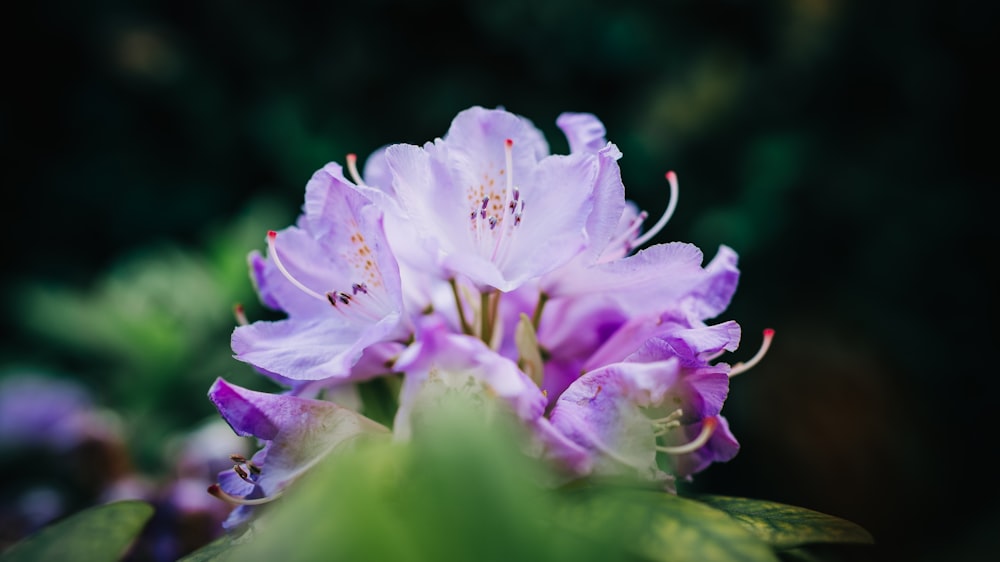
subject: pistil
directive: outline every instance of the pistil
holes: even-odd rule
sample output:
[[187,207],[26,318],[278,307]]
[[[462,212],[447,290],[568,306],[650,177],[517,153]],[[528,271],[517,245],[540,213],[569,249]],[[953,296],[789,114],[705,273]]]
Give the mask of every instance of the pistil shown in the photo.
[[763,358],[767,352],[770,346],[774,336],[774,329],[765,329],[763,332],[763,340],[761,346],[753,357],[746,362],[737,363],[731,367],[729,374],[730,378],[747,371],[757,365]]
[[675,446],[657,446],[656,450],[664,453],[676,455],[684,454],[693,452],[699,449],[705,445],[711,437],[719,423],[717,417],[708,417],[703,420],[702,430],[699,433],[693,440],[686,444]]

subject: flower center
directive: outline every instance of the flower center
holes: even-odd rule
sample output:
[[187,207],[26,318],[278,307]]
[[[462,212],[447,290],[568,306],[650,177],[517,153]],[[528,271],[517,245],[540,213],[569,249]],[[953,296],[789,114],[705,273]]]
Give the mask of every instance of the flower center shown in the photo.
[[470,204],[469,227],[480,255],[487,258],[498,266],[506,262],[509,254],[510,241],[515,230],[522,223],[525,204],[518,187],[514,185],[513,174],[513,139],[506,139],[504,144],[505,160],[505,167],[497,173],[504,177],[502,192],[497,190],[497,182],[488,171],[483,174],[483,182],[476,186],[470,186],[467,190],[467,198]]
[[[294,276],[284,265],[277,252],[276,243],[277,232],[269,231],[267,236],[269,256],[275,265],[285,278],[297,288],[306,294],[316,299],[328,302],[336,310],[346,317],[363,320],[377,321],[383,318],[387,311],[391,309],[377,291],[371,290],[365,281],[353,282],[349,290],[336,290],[328,291],[322,294],[308,287]],[[365,269],[370,279],[381,285],[372,270],[373,265]],[[372,263],[370,257],[372,251],[365,246],[361,249],[369,255],[368,263]],[[355,234],[352,240],[363,242],[360,234]]]

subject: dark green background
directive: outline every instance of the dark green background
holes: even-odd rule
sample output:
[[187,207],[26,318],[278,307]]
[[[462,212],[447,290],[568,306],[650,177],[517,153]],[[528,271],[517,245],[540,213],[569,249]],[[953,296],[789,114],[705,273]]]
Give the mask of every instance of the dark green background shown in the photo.
[[[621,162],[628,194],[655,217],[666,205],[664,171],[677,170],[682,190],[676,216],[656,240],[691,240],[710,254],[722,242],[740,252],[743,279],[727,318],[742,322],[745,345],[734,360],[749,358],[765,326],[778,330],[772,353],[760,367],[734,380],[726,411],[744,449],[733,462],[708,469],[695,483],[703,491],[788,502],[848,518],[869,528],[880,545],[863,555],[878,559],[976,559],[989,550],[996,525],[993,421],[997,275],[987,271],[998,251],[991,216],[996,92],[981,80],[997,72],[991,47],[996,11],[973,2],[876,2],[820,0],[636,2],[561,1],[427,2],[249,3],[232,1],[58,2],[12,8],[4,27],[4,100],[0,123],[4,160],[4,309],[1,359],[75,372],[93,369],[84,357],[63,358],[59,349],[22,330],[13,301],[25,285],[53,282],[84,289],[122,257],[165,242],[197,251],[206,232],[236,218],[251,198],[268,195],[286,222],[259,225],[261,248],[267,228],[281,228],[297,214],[306,180],[315,169],[352,151],[362,156],[388,142],[421,143],[445,132],[454,113],[471,105],[501,106],[530,118],[545,131],[555,152],[566,150],[553,121],[562,110],[596,113],[625,155]],[[199,392],[182,408],[211,412]],[[216,345],[229,347],[223,331]]]

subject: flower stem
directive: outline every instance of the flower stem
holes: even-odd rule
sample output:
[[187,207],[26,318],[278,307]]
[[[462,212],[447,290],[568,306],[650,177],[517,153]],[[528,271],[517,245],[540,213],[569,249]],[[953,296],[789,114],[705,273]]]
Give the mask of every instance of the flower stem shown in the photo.
[[463,331],[466,335],[472,335],[473,333],[472,329],[465,317],[461,300],[456,282],[454,278],[449,279],[449,284],[452,290],[456,305],[458,317]]

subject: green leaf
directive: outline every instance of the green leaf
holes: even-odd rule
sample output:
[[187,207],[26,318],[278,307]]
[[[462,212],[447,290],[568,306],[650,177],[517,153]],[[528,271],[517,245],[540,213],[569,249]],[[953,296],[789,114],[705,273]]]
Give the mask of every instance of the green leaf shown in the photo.
[[563,514],[562,521],[584,536],[606,541],[611,540],[626,547],[633,554],[649,560],[677,562],[718,561],[722,562],[755,561],[774,562],[778,559],[770,547],[747,530],[742,524],[726,514],[701,503],[656,490],[630,489],[605,489],[594,488],[576,492],[580,500]]
[[61,562],[96,562],[120,560],[152,515],[153,507],[144,501],[128,500],[92,507],[46,527],[16,544],[0,556],[2,562],[57,560]]
[[778,548],[788,548],[811,543],[839,543],[870,544],[874,543],[874,539],[868,531],[853,522],[805,508],[767,501],[711,495],[697,496],[697,500],[731,515],[759,538]]
[[235,539],[229,535],[223,535],[223,536],[181,558],[176,562],[214,562],[224,560],[224,555],[228,553],[232,548],[237,539]]

